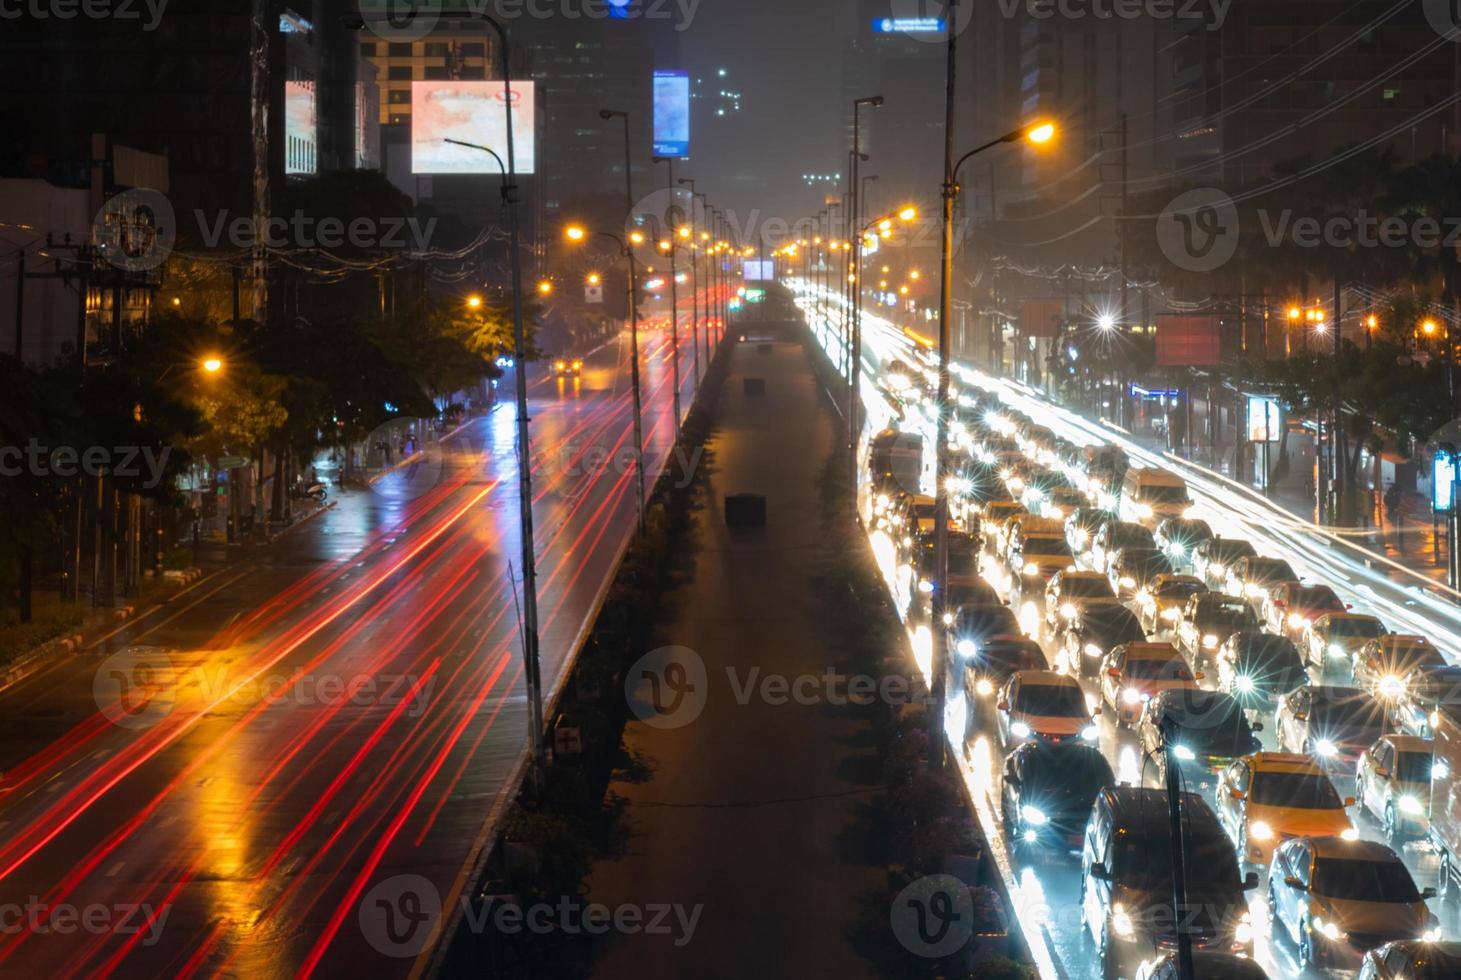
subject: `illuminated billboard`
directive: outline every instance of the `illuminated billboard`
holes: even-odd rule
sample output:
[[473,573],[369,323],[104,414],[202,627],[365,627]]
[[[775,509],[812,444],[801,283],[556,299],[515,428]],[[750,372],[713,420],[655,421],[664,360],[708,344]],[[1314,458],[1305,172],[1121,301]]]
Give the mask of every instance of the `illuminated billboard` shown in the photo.
[[303,80],[290,80],[285,82],[285,173],[304,175],[317,173],[317,115],[315,85],[313,81]]
[[[416,81],[412,83],[412,172],[416,174],[449,174],[468,175],[501,173],[507,164],[506,85],[501,81]],[[530,174],[535,173],[535,90],[533,81],[512,81],[511,86],[515,173]],[[447,143],[447,138],[489,148],[502,161],[501,165],[488,153],[480,149]]]
[[683,71],[654,70],[653,79],[653,152],[656,156],[684,159],[689,157],[690,143],[690,81],[687,73]]
[[1280,440],[1281,411],[1275,398],[1249,395],[1248,400],[1248,440],[1254,442],[1274,442]]
[[945,20],[929,17],[901,17],[899,18],[880,18],[873,21],[873,32],[886,34],[897,33],[943,33]]

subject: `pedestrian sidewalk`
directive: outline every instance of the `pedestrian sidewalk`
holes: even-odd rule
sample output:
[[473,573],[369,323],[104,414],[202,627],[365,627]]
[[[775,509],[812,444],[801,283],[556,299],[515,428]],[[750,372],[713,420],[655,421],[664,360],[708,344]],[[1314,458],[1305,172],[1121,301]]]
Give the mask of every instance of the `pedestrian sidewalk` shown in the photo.
[[[857,952],[867,896],[886,887],[885,868],[860,858],[857,824],[876,788],[876,753],[859,710],[798,682],[847,672],[840,651],[832,649],[815,582],[832,551],[823,528],[819,479],[836,442],[837,428],[816,386],[811,364],[799,343],[777,342],[762,354],[758,344],[737,344],[707,449],[708,495],[695,510],[682,550],[693,556],[693,570],[668,598],[655,643],[664,645],[630,670],[630,685],[648,663],[669,655],[689,673],[660,672],[677,696],[673,713],[629,724],[623,736],[630,763],[608,787],[625,801],[631,836],[621,856],[594,864],[588,900],[615,909],[673,903],[694,933],[677,924],[672,936],[625,930],[607,943],[594,968],[595,977],[870,977],[877,970]],[[741,491],[766,495],[765,528],[727,528],[724,497]],[[764,378],[765,395],[745,394],[743,381]]]

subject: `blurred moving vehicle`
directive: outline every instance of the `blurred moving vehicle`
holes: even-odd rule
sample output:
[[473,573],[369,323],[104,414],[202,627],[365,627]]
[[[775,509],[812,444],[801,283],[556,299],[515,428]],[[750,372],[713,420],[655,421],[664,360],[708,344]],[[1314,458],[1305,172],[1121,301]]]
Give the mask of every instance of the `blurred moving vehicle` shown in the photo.
[[1397,940],[1439,940],[1439,923],[1424,902],[1435,894],[1434,889],[1418,889],[1408,869],[1394,851],[1380,843],[1331,837],[1304,837],[1286,841],[1276,852],[1268,878],[1268,901],[1273,933],[1284,933],[1297,944],[1299,969],[1320,965],[1356,969],[1367,951]]
[[1328,614],[1345,612],[1348,608],[1328,585],[1304,585],[1294,581],[1275,585],[1269,592],[1263,611],[1266,628],[1275,633],[1299,641],[1317,618]]
[[977,641],[961,640],[956,652],[964,666],[965,692],[969,698],[990,698],[1015,672],[1023,670],[1048,670],[1049,666],[1039,645],[1025,636],[1000,634]]
[[1385,708],[1365,692],[1355,687],[1333,686],[1307,686],[1296,689],[1281,700],[1274,717],[1280,747],[1289,751],[1313,756],[1328,768],[1338,767],[1347,773],[1352,771],[1361,753],[1384,734],[1386,715]]
[[1133,724],[1140,715],[1146,702],[1164,691],[1176,688],[1197,689],[1197,680],[1180,653],[1171,644],[1146,642],[1125,644],[1114,648],[1104,661],[1100,687],[1103,701],[1115,711],[1118,723]]
[[1221,591],[1226,587],[1228,569],[1239,560],[1257,554],[1252,545],[1245,540],[1229,538],[1215,537],[1197,545],[1193,552],[1191,560],[1194,574],[1201,578],[1210,589]]
[[1160,523],[1155,531],[1154,538],[1156,545],[1164,551],[1176,566],[1182,567],[1188,564],[1197,547],[1203,543],[1212,539],[1214,534],[1209,524],[1205,520],[1188,518],[1171,518]]
[[1181,689],[1162,692],[1148,702],[1136,729],[1143,760],[1151,759],[1150,777],[1145,761],[1142,768],[1144,780],[1158,786],[1166,784],[1169,746],[1182,776],[1184,786],[1206,791],[1216,783],[1218,774],[1236,758],[1259,751],[1262,747],[1255,733],[1262,730],[1261,723],[1250,723],[1241,706],[1228,694],[1214,691]]
[[[1268,976],[1255,960],[1241,954],[1202,950],[1194,950],[1192,956],[1192,980],[1267,980]],[[1136,980],[1188,980],[1181,972],[1179,956],[1176,952],[1168,952],[1151,961],[1142,963],[1136,975]]]
[[1195,576],[1178,574],[1164,574],[1156,576],[1144,589],[1138,590],[1134,601],[1141,616],[1142,624],[1150,633],[1173,631],[1181,619],[1183,610],[1192,596],[1208,591],[1206,585]]
[[1448,980],[1461,976],[1461,942],[1432,942],[1406,940],[1389,943],[1366,953],[1356,980]]
[[1355,656],[1352,665],[1354,685],[1390,703],[1396,702],[1403,696],[1410,678],[1417,671],[1430,668],[1449,666],[1444,655],[1424,637],[1416,635],[1390,634],[1367,642]]
[[580,358],[565,359],[561,358],[554,361],[554,372],[556,377],[576,377],[582,374],[584,363]]
[[1304,634],[1301,644],[1309,664],[1323,671],[1337,666],[1350,670],[1355,657],[1367,642],[1385,636],[1387,631],[1383,623],[1375,616],[1346,612],[1333,612],[1317,616]]
[[1237,559],[1228,568],[1221,590],[1231,595],[1246,599],[1260,615],[1272,589],[1281,583],[1298,580],[1298,575],[1286,560],[1251,555]]
[[1123,520],[1153,527],[1165,519],[1192,517],[1194,508],[1186,483],[1181,477],[1169,471],[1152,468],[1134,468],[1127,471],[1123,481],[1119,512]]
[[1254,864],[1269,864],[1275,846],[1289,837],[1339,835],[1357,838],[1358,834],[1345,810],[1355,802],[1341,797],[1325,771],[1311,757],[1293,753],[1258,752],[1232,762],[1222,773],[1217,794],[1217,810],[1236,843],[1239,859]]
[[1218,592],[1209,592],[1192,595],[1176,627],[1176,645],[1192,658],[1194,665],[1214,657],[1219,647],[1232,633],[1259,628],[1259,619],[1245,600]]
[[1093,603],[1078,608],[1074,617],[1066,621],[1057,634],[1068,668],[1074,669],[1083,677],[1092,678],[1097,676],[1103,661],[1114,648],[1123,644],[1146,642],[1147,636],[1138,619],[1129,609],[1118,603]]

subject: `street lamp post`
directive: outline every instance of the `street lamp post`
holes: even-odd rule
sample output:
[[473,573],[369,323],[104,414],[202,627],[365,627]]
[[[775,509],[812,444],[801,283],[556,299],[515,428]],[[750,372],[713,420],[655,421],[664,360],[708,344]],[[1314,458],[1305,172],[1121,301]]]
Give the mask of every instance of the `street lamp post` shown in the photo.
[[[860,314],[862,237],[860,233],[854,245],[853,272],[849,283],[853,302],[849,381],[848,440],[849,466],[849,503],[854,514],[858,514],[858,469],[857,452],[860,429],[858,405],[858,390],[860,382],[860,359],[861,347]],[[852,214],[854,227],[860,220],[860,200],[858,183],[861,157],[860,142],[860,110],[863,106],[880,107],[885,101],[882,95],[854,99],[854,135],[850,181],[852,189]]]
[[678,334],[677,273],[674,244],[674,239],[677,232],[673,218],[674,211],[673,198],[675,184],[674,173],[674,157],[653,156],[651,160],[655,163],[666,163],[668,172],[667,185],[671,195],[671,221],[668,229],[670,246],[668,250],[670,265],[669,275],[671,296],[671,310],[670,325],[671,329],[673,434],[677,440],[679,435],[681,418],[681,401],[678,344]]
[[700,377],[700,347],[698,314],[699,304],[697,293],[700,286],[697,270],[697,262],[694,252],[697,231],[694,216],[694,201],[697,196],[695,189],[695,179],[681,178],[679,184],[689,186],[691,194],[691,205],[689,217],[690,241],[689,253],[690,263],[690,279],[692,306],[692,333],[694,384],[694,389],[697,393]]

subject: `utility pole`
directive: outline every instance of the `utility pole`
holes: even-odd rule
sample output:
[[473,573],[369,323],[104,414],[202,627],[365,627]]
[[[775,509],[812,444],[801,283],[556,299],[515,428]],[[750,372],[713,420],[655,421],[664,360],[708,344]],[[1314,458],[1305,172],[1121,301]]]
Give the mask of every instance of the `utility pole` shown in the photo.
[[859,399],[861,347],[860,316],[862,285],[860,278],[862,263],[862,236],[860,230],[861,213],[858,181],[860,169],[860,108],[865,105],[875,107],[883,105],[884,99],[881,95],[859,98],[854,101],[854,138],[851,181],[853,190],[852,206],[855,240],[849,285],[852,296],[852,331],[849,355],[851,361],[849,375],[849,409],[848,413],[849,435],[848,447],[849,459],[849,504],[854,514],[858,514],[858,463],[857,454],[860,431]]
[[1175,756],[1177,728],[1169,719],[1163,719],[1162,730],[1165,758],[1165,784],[1169,807],[1173,896],[1173,912],[1177,936],[1179,977],[1183,980],[1192,980],[1194,973],[1192,941],[1185,912],[1188,906],[1185,882],[1185,844],[1183,834],[1182,803],[1179,764]]
[[[697,240],[697,229],[694,214],[694,204],[696,196],[694,179],[682,178],[680,184],[689,186],[691,194],[691,204],[689,217],[690,239],[689,252],[691,276],[693,365],[695,382],[694,389],[697,394],[700,378],[700,350],[697,291],[700,285],[697,270],[697,262],[694,251]],[[674,240],[672,235],[672,250]]]
[[670,326],[671,330],[673,435],[678,440],[681,420],[681,402],[678,345],[678,318],[675,247],[677,228],[674,223],[675,218],[674,195],[675,182],[673,170],[674,158],[655,156],[653,162],[666,162],[668,171],[667,184],[671,199],[668,231],[669,245],[671,308]]

